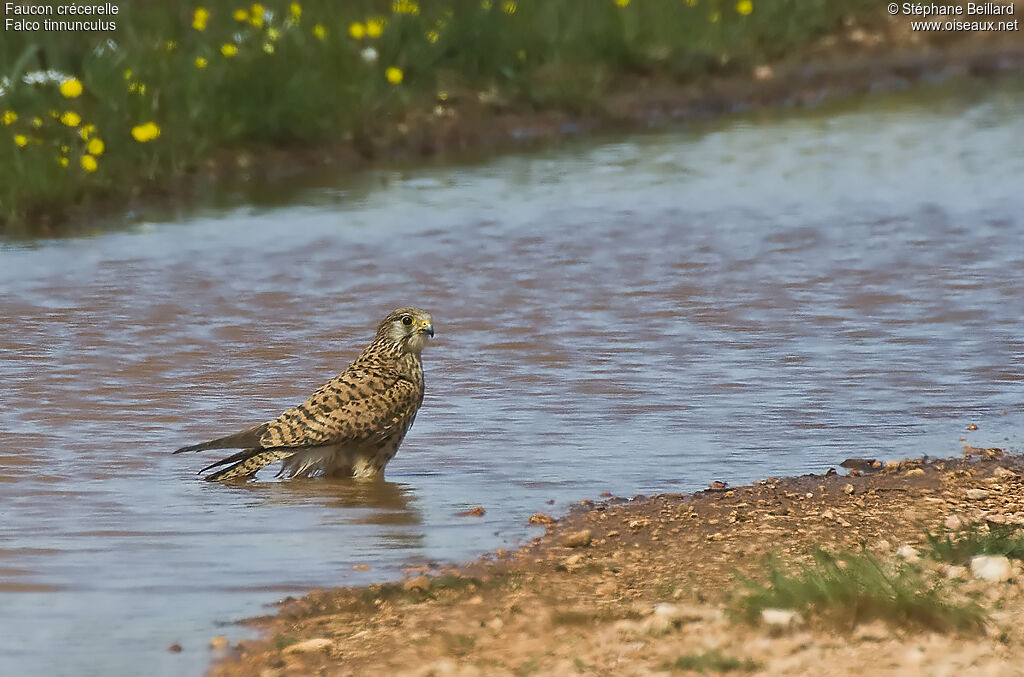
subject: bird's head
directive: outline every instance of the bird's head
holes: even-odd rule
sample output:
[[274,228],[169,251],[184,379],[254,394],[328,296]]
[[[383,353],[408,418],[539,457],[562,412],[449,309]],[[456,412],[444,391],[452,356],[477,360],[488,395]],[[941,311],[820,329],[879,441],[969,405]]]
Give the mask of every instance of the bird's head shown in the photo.
[[379,324],[377,331],[377,338],[401,346],[403,350],[419,354],[425,345],[428,337],[434,337],[434,332],[431,315],[427,312],[421,309],[413,307],[404,307],[393,311]]

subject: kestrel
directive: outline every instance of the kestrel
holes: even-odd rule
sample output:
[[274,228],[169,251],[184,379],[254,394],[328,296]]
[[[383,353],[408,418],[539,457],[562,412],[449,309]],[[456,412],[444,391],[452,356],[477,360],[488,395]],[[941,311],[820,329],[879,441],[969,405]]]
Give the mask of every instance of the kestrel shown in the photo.
[[394,310],[379,324],[374,340],[343,372],[327,382],[303,403],[286,411],[275,419],[228,436],[178,449],[174,453],[234,448],[243,450],[201,469],[200,473],[222,466],[228,466],[207,476],[208,480],[227,480],[250,477],[263,467],[278,461],[284,461],[279,476],[304,477],[323,475],[362,478],[380,477],[412,424],[423,399],[425,387],[420,353],[434,332],[430,314],[418,308],[407,307]]

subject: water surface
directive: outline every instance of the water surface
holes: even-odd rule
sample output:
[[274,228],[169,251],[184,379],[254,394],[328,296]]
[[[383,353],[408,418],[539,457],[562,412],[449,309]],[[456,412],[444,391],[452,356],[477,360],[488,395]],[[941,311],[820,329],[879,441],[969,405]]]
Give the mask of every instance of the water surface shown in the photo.
[[[864,99],[810,113],[750,115],[677,132],[604,139],[469,166],[380,171],[288,189],[284,202],[208,210],[93,237],[2,245],[0,252],[0,444],[0,672],[7,674],[198,674],[209,661],[212,635],[245,636],[232,620],[266,611],[267,602],[314,587],[395,578],[406,568],[464,559],[531,538],[527,515],[608,491],[618,495],[695,490],[714,478],[736,483],[773,475],[823,471],[850,456],[956,455],[961,439],[1020,451],[1024,420],[1024,192],[1024,86],[933,90]],[[353,358],[386,311],[407,303],[431,310],[439,337],[426,352],[427,394],[423,410],[382,485],[266,480],[242,487],[203,483],[193,473],[216,456],[169,455],[179,445],[235,431],[294,405]],[[476,504],[487,509],[482,519],[456,516]]]

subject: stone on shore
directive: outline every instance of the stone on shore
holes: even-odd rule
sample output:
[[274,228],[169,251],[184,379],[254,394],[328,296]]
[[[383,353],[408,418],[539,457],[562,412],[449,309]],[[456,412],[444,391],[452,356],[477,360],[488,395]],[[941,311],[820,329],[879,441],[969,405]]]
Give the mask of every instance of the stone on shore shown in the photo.
[[789,609],[785,609],[768,608],[761,611],[761,622],[770,629],[777,632],[784,631],[788,631],[800,627],[804,621],[801,615],[796,611]]
[[564,541],[565,546],[572,548],[586,547],[590,545],[592,541],[592,533],[590,529],[584,529],[569,534]]
[[327,638],[314,638],[296,643],[289,646],[284,649],[284,653],[290,654],[301,653],[313,653],[330,649],[334,646],[334,642]]
[[981,580],[1002,582],[1011,580],[1013,576],[1013,570],[1010,560],[1004,556],[983,556],[977,556],[972,558],[970,564],[970,569],[973,576]]

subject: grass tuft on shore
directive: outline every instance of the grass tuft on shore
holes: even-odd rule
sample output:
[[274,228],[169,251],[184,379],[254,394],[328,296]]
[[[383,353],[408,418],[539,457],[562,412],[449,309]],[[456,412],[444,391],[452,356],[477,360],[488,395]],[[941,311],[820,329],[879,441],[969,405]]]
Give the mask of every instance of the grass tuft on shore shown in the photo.
[[599,110],[606,92],[654,74],[687,82],[722,73],[745,72],[843,26],[844,20],[877,12],[877,3],[861,0],[702,0],[667,2],[663,0],[523,0],[511,1],[451,0],[435,3],[381,0],[342,3],[325,0],[242,2],[235,0],[199,0],[193,3],[133,3],[92,31],[9,31],[0,43],[0,233],[31,235],[65,206],[126,198],[142,189],[157,190],[167,179],[202,171],[214,158],[254,146],[297,147],[349,144],[371,158],[376,149],[401,142],[403,131],[457,119],[465,104],[496,111],[546,109]]
[[281,651],[290,646],[299,642],[299,638],[289,635],[278,634],[273,637],[273,646],[279,651]]
[[835,555],[819,550],[814,555],[813,564],[800,566],[796,572],[787,571],[776,559],[766,563],[766,585],[739,574],[741,589],[733,600],[730,610],[733,616],[751,623],[758,621],[763,610],[772,608],[791,609],[836,625],[849,628],[864,622],[878,619],[897,626],[915,626],[940,631],[970,631],[980,629],[986,621],[980,607],[973,603],[951,601],[947,588],[913,564],[901,562],[890,564],[880,562],[868,552]]
[[973,557],[981,555],[998,556],[1005,556],[1011,559],[1024,560],[1024,534],[1014,527],[1004,528],[991,528],[984,530],[978,525],[960,534],[943,534],[935,535],[927,532],[927,555],[937,561],[960,565],[968,565]]
[[665,664],[664,669],[669,670],[692,671],[703,673],[752,672],[760,669],[761,665],[750,659],[740,659],[725,655],[716,650],[696,654],[690,654],[678,657],[675,661]]

